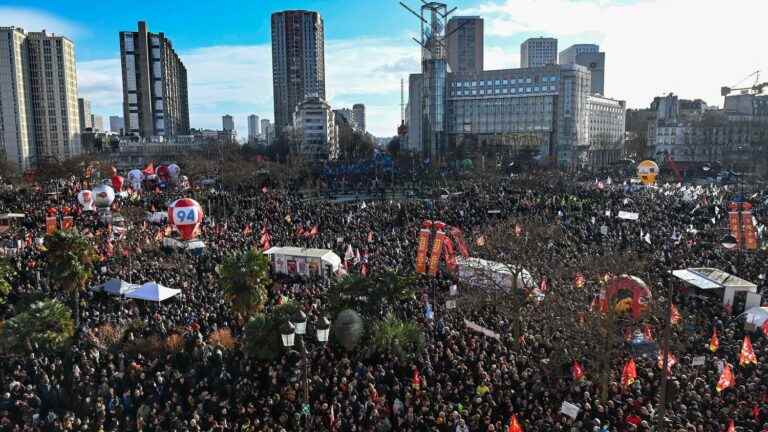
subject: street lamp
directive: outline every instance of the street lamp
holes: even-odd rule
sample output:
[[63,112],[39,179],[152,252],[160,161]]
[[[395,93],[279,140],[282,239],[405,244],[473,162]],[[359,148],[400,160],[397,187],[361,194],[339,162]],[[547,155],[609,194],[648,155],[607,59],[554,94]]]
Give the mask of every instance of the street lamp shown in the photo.
[[286,321],[281,327],[280,330],[282,341],[285,348],[290,348],[294,346],[295,338],[295,327],[290,321]]
[[325,343],[329,340],[330,326],[330,321],[327,317],[323,317],[320,321],[317,326],[317,336],[318,342]]
[[290,320],[295,327],[295,333],[298,335],[304,335],[306,332],[307,318],[305,313],[301,310],[297,310],[293,315]]

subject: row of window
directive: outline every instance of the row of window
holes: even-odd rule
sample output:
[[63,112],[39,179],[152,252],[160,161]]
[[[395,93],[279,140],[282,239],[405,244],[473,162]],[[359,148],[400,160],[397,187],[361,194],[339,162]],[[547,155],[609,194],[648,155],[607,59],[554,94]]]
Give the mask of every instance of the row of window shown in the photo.
[[451,96],[465,96],[490,95],[536,93],[545,92],[552,92],[556,91],[556,86],[535,86],[533,87],[509,88],[497,89],[464,90],[451,91]]
[[[523,78],[507,80],[508,79],[498,80],[500,79],[492,80],[468,81],[456,81],[451,83],[451,87],[478,87],[507,85],[524,84],[531,84],[534,80],[529,77],[527,78]],[[558,78],[557,76],[545,76],[541,78],[541,82],[557,82]]]

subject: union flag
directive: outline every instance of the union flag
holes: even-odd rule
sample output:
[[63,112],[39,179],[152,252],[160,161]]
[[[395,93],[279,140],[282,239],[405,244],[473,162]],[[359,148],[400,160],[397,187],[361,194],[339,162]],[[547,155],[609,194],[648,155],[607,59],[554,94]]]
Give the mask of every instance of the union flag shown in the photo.
[[739,358],[739,365],[744,366],[751,363],[757,365],[757,358],[752,346],[751,340],[749,336],[745,336],[742,346]]
[[714,353],[718,350],[719,346],[719,340],[718,338],[716,329],[713,329],[713,331],[712,335],[710,339],[709,346],[710,351]]
[[726,389],[735,385],[735,378],[730,364],[726,363],[716,386],[716,391],[721,392]]
[[625,387],[629,387],[631,385],[636,381],[637,375],[636,366],[634,360],[630,359],[625,365],[622,372],[621,384]]
[[580,381],[584,376],[584,372],[583,368],[580,364],[579,362],[574,360],[571,370],[574,381]]

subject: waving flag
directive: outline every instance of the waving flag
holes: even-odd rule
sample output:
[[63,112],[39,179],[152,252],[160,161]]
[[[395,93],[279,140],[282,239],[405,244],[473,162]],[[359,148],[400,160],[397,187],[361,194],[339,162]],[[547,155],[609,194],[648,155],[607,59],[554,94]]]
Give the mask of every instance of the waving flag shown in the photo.
[[637,378],[637,374],[636,367],[634,360],[630,359],[625,365],[622,372],[621,382],[622,386],[627,387],[631,386],[635,382]]
[[736,432],[734,421],[733,419],[729,419],[729,422],[727,427],[726,432]]
[[574,360],[571,370],[574,381],[579,381],[584,378],[584,372],[582,367],[579,362]]
[[[677,359],[676,358],[672,353],[668,353],[667,366],[667,374],[671,376],[671,371],[673,366],[677,363]],[[660,351],[658,358],[658,365],[659,369],[663,369],[664,368],[663,361],[663,355]]]
[[726,389],[735,385],[735,378],[733,374],[732,367],[730,364],[726,363],[716,386],[716,391],[721,392]]
[[575,277],[574,278],[574,284],[576,288],[582,288],[585,286],[586,280],[582,273],[576,273]]
[[507,432],[523,432],[523,428],[522,427],[519,423],[517,419],[516,415],[513,415],[510,420],[509,426]]
[[717,334],[716,328],[714,328],[713,331],[709,344],[709,350],[714,353],[718,350],[719,346],[719,340]]
[[421,385],[422,382],[420,373],[418,369],[419,368],[414,368],[412,379],[412,387],[417,390],[420,389]]
[[671,306],[671,310],[670,323],[674,325],[678,324],[682,320],[682,316],[677,308],[673,303]]
[[743,342],[739,358],[739,365],[744,366],[751,363],[757,365],[757,358],[752,346],[751,340],[749,336],[745,336]]

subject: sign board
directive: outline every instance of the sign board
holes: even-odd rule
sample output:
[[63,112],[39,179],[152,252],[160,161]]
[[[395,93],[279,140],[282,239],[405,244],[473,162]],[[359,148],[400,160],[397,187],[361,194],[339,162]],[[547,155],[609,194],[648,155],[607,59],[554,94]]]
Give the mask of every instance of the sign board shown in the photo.
[[448,300],[445,305],[447,310],[455,309],[456,307],[456,301],[454,300]]
[[703,366],[705,363],[705,356],[697,356],[692,359],[692,366]]
[[639,218],[639,213],[622,211],[619,211],[618,215],[617,217],[621,219],[630,220],[638,220]]
[[500,214],[501,212],[501,210],[490,210],[486,213],[491,214]]
[[568,402],[564,401],[561,406],[561,408],[560,413],[572,418],[572,419],[576,419],[580,410],[581,409],[577,406]]

